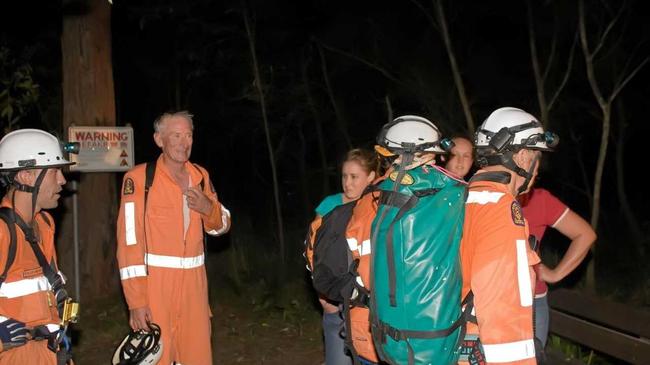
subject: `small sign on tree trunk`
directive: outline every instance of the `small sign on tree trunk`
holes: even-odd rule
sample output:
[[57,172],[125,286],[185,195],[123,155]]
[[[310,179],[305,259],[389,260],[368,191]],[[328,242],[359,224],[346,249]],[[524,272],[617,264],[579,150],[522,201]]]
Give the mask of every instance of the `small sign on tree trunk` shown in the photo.
[[130,127],[110,127],[88,126],[70,126],[68,132],[70,142],[79,142],[79,153],[70,155],[71,161],[77,163],[71,166],[71,171],[90,172],[106,172],[127,171],[134,166],[133,149],[133,129]]

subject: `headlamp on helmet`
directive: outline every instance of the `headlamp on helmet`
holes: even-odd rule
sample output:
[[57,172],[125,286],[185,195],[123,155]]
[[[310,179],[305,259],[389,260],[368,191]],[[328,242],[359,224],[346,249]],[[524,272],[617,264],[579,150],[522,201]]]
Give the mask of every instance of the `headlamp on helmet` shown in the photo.
[[453,141],[446,139],[441,139],[441,134],[437,127],[429,120],[422,117],[411,115],[401,116],[384,125],[377,138],[377,142],[380,147],[375,149],[381,154],[385,156],[392,155],[398,155],[406,153],[429,152],[445,153],[450,151],[453,146]]
[[527,112],[517,108],[505,107],[496,110],[485,120],[477,131],[475,137],[475,145],[479,154],[490,154],[495,153],[499,154],[509,151],[516,151],[522,148],[549,151],[556,147],[559,141],[559,137],[555,134],[544,130],[540,122]]
[[116,350],[112,359],[112,365],[153,365],[157,364],[162,356],[162,342],[160,338],[161,334],[160,327],[154,323],[149,323],[150,331],[131,331],[120,344]]
[[42,130],[34,129],[21,129],[9,133],[0,140],[0,171],[14,171],[26,169],[52,168],[70,165],[75,163],[70,162],[63,156],[61,143],[55,136]]
[[62,144],[62,150],[65,152],[72,154],[79,154],[80,150],[80,143],[78,142],[68,142]]

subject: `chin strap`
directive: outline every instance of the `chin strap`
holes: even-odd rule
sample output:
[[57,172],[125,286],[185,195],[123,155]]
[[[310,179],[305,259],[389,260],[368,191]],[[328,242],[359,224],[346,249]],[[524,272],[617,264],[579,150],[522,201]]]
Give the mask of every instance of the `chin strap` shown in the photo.
[[533,172],[538,163],[540,157],[536,155],[533,160],[529,169],[526,174],[524,183],[518,188],[518,192],[517,195],[520,195],[524,193],[528,188],[533,176]]
[[536,155],[531,164],[530,168],[526,170],[520,167],[514,162],[512,158],[514,154],[512,151],[507,151],[502,154],[482,156],[477,159],[477,163],[481,166],[491,166],[500,165],[505,167],[520,176],[525,178],[523,185],[518,188],[517,195],[521,194],[526,191],[532,179],[534,169],[538,163],[539,157]]
[[[31,214],[32,218],[35,214],[35,210],[37,199],[38,193],[43,180],[48,170],[47,168],[42,169],[35,181],[34,186],[25,185],[20,183],[14,179],[11,183],[17,190],[28,193],[32,193],[32,200],[30,216]],[[14,206],[15,201],[15,190],[13,195],[12,193],[12,206]]]

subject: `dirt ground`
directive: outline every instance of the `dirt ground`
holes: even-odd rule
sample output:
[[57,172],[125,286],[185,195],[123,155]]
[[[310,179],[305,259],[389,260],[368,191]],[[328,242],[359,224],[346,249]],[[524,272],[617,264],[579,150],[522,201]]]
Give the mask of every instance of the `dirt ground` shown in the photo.
[[[214,364],[225,365],[234,364],[287,365],[285,364],[318,365],[323,363],[323,350],[319,311],[305,295],[306,290],[298,283],[286,290],[301,293],[296,299],[288,300],[286,304],[270,295],[264,295],[265,291],[252,288],[240,293],[230,290],[226,282],[215,282],[211,291],[213,316],[213,350]],[[110,364],[113,351],[128,331],[126,313],[121,297],[87,303],[82,309],[82,316],[73,333],[75,364],[80,365]],[[249,295],[252,291],[258,295]]]

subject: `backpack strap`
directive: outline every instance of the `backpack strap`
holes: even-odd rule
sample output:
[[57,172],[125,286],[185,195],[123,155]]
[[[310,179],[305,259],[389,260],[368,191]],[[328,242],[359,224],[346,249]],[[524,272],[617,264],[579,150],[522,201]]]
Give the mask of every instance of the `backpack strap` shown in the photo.
[[148,275],[148,266],[147,262],[148,246],[148,239],[146,235],[146,224],[147,220],[146,218],[147,204],[149,191],[153,183],[155,175],[157,164],[157,160],[145,163],[145,177],[143,207],[143,227],[145,250],[145,258],[144,262],[146,275]]
[[145,212],[146,214],[146,209],[149,190],[153,183],[154,178],[156,169],[157,162],[155,159],[154,161],[145,163],[146,167],[145,168],[145,174],[144,197],[144,206]]
[[10,237],[9,249],[7,254],[7,258],[4,269],[0,277],[0,287],[6,279],[7,274],[15,259],[17,247],[16,238],[16,233],[15,228],[12,217],[13,213],[10,208],[6,207],[0,207],[0,219],[5,222],[9,231]]
[[58,275],[52,266],[48,263],[42,250],[40,246],[33,227],[29,226],[18,214],[14,214],[15,222],[23,232],[26,240],[28,241],[33,252],[43,271],[44,276],[46,277],[53,287],[56,280],[56,276]]

